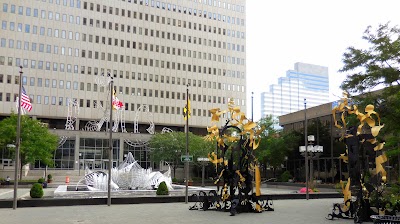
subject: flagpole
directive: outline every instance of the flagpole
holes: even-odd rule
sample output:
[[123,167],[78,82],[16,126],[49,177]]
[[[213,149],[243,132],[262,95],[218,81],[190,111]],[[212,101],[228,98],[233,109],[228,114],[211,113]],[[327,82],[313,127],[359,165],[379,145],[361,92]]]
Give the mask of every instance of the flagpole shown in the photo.
[[19,158],[20,141],[21,127],[21,105],[22,85],[22,74],[23,76],[22,66],[20,66],[20,72],[19,70],[20,75],[19,80],[19,88],[18,107],[18,114],[17,125],[16,142],[15,161],[14,185],[13,204],[14,211],[17,207],[17,196],[18,182],[18,178]]
[[189,173],[189,160],[188,162],[189,155],[188,151],[189,147],[189,116],[190,112],[189,103],[189,84],[187,84],[186,103],[186,158],[185,165],[186,179],[185,198],[185,204],[189,203],[188,202],[188,191]]
[[112,132],[112,120],[113,102],[113,77],[109,76],[111,77],[110,86],[110,106],[109,129],[109,157],[108,176],[108,196],[107,205],[110,206],[111,204],[111,176],[112,158],[113,151]]

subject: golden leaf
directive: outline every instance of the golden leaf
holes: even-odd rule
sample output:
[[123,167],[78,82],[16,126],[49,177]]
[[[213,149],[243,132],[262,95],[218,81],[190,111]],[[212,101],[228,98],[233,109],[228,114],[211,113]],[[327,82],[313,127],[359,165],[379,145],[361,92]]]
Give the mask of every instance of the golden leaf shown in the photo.
[[375,113],[374,108],[374,106],[370,104],[366,106],[365,111],[366,113],[371,114],[371,113]]
[[343,160],[343,162],[348,163],[348,156],[344,155],[346,154],[341,154],[339,158]]
[[375,120],[373,118],[369,117],[368,116],[365,120],[366,123],[367,121],[367,123],[370,127],[374,127],[375,125]]
[[245,131],[248,131],[254,128],[254,126],[255,128],[257,124],[254,122],[250,121],[244,125],[243,128]]
[[378,145],[374,147],[374,151],[378,151],[383,149],[385,143],[383,142],[384,143],[379,143]]
[[380,130],[380,129],[384,127],[384,125],[379,125],[381,126],[375,126],[371,128],[371,134],[375,137],[379,134]]

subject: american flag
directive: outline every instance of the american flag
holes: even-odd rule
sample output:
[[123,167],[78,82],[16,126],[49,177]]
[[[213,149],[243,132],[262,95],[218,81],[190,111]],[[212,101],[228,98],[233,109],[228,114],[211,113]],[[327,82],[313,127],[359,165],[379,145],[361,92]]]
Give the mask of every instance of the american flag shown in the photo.
[[31,111],[32,107],[32,104],[31,104],[29,96],[27,95],[25,90],[23,86],[22,87],[21,103],[22,108],[27,109],[25,110]]

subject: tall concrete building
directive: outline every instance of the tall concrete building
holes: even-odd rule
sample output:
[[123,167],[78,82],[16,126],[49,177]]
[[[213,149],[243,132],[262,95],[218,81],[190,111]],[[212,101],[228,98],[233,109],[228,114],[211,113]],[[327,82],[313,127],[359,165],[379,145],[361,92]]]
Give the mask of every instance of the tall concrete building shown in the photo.
[[[0,18],[2,26],[0,34],[0,119],[7,117],[15,106],[15,101],[18,95],[19,66],[23,67],[22,81],[26,91],[32,100],[33,108],[29,115],[47,124],[52,131],[61,137],[61,143],[54,156],[56,169],[76,169],[85,165],[91,168],[105,169],[108,165],[107,151],[108,141],[106,134],[110,100],[109,81],[112,76],[116,95],[123,104],[123,109],[113,113],[119,123],[112,125],[116,132],[113,141],[114,166],[118,164],[128,152],[132,153],[144,168],[150,166],[146,142],[154,132],[158,132],[165,127],[174,131],[184,131],[184,122],[182,112],[186,102],[188,87],[191,104],[190,131],[205,134],[210,121],[209,109],[218,107],[224,108],[230,98],[246,112],[246,25],[245,0],[105,0],[28,0],[0,0],[1,8]],[[7,149],[2,149],[1,159],[7,158]],[[39,168],[44,166],[38,162],[30,168]]]
[[263,118],[267,115],[272,115],[276,118],[279,116],[298,111],[304,109],[304,99],[306,99],[307,107],[312,107],[329,102],[329,81],[328,68],[323,66],[301,63],[299,62],[294,64],[294,70],[288,70],[286,73],[286,77],[280,77],[277,84],[270,85],[268,92],[261,93],[261,114]]

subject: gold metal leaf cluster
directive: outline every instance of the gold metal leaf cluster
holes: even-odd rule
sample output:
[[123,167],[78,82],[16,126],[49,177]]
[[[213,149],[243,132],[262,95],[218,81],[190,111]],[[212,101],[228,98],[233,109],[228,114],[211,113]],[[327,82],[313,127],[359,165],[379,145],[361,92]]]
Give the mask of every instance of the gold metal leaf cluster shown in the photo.
[[[374,138],[372,139],[367,139],[370,143],[375,145],[374,151],[379,151],[383,149],[385,143],[379,143],[375,137],[379,134],[380,130],[385,126],[380,123],[380,117],[378,113],[374,111],[374,105],[367,105],[365,109],[365,113],[361,113],[356,105],[349,105],[348,93],[345,90],[343,93],[343,97],[340,104],[332,109],[332,113],[334,120],[335,125],[337,128],[346,130],[346,114],[352,114],[356,115],[360,123],[357,128],[357,135],[361,135],[363,130],[369,130]],[[376,157],[376,167],[375,174],[381,173],[383,182],[386,182],[386,172],[382,164],[387,161],[387,157],[384,152],[381,156]],[[348,149],[346,149],[346,154],[341,154],[340,158],[345,162],[348,163]],[[340,120],[341,118],[341,125],[336,118],[336,113],[341,113]],[[341,139],[352,137],[352,135],[343,133]],[[365,142],[365,139],[361,140]]]
[[219,129],[217,125],[221,118],[221,116],[226,116],[228,120],[228,126],[234,126],[238,127],[242,131],[239,135],[248,136],[246,143],[249,143],[249,146],[254,150],[258,148],[261,139],[260,136],[264,128],[257,128],[257,124],[251,120],[247,119],[244,113],[240,111],[240,107],[237,106],[236,107],[232,98],[228,103],[228,110],[220,110],[220,108],[215,108],[210,110],[212,115],[211,122],[211,127],[207,128],[208,134],[204,139],[211,141],[215,139],[219,146],[224,146],[226,142],[238,142],[241,138],[238,136],[228,136],[226,135],[220,136]]

